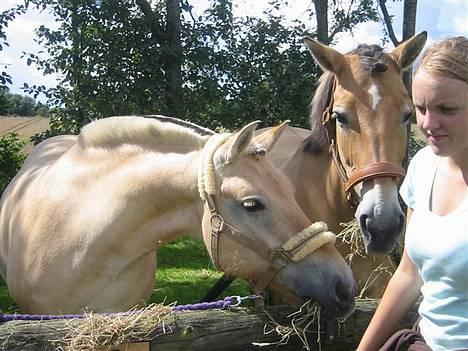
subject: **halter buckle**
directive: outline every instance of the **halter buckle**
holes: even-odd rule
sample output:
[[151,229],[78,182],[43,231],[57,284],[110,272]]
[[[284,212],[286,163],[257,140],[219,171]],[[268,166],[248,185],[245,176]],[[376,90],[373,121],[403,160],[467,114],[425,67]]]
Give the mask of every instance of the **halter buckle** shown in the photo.
[[214,233],[218,233],[222,231],[224,227],[224,220],[222,216],[221,216],[217,213],[213,213],[211,216],[210,221],[212,229],[212,230]]
[[273,257],[278,257],[283,259],[287,261],[291,261],[292,260],[292,256],[291,253],[283,248],[278,248],[273,251]]

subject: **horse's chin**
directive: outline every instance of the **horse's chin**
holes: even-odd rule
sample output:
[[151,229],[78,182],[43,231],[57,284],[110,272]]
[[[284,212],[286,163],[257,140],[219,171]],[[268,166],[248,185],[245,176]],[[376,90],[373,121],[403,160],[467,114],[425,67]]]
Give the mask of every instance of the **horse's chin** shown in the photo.
[[381,237],[370,231],[369,227],[360,226],[362,240],[366,254],[370,255],[371,254],[390,254],[394,249],[396,245],[397,241],[387,240],[379,240]]
[[394,250],[395,246],[395,244],[388,243],[380,244],[376,244],[375,242],[371,241],[364,245],[366,254],[370,255],[371,254],[389,254]]
[[342,309],[332,308],[334,309],[326,308],[322,308],[321,313],[322,317],[327,320],[344,319],[351,315],[354,312],[355,308],[355,304],[354,302],[347,308]]

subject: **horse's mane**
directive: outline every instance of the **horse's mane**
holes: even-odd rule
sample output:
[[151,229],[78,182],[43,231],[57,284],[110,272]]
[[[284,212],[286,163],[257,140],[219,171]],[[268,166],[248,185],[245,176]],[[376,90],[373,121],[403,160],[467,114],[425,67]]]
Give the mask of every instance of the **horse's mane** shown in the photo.
[[156,119],[162,122],[167,122],[179,125],[185,127],[186,127],[192,130],[198,134],[203,136],[216,134],[215,133],[215,132],[209,129],[188,121],[179,119],[178,118],[159,115],[145,115],[141,116],[144,117]]
[[[312,105],[311,112],[309,116],[309,120],[311,132],[310,136],[305,141],[304,150],[315,154],[319,154],[328,147],[328,140],[326,136],[325,128],[322,123],[322,117],[325,110],[328,107],[333,90],[334,74],[326,70],[319,80],[319,84],[312,100]],[[387,71],[390,58],[390,56],[385,54],[382,48],[377,45],[360,44],[356,49],[345,55],[351,55],[355,54],[359,56],[361,68],[366,71],[371,75],[378,74]]]
[[209,130],[198,126],[194,124],[173,118],[161,116],[151,116],[155,118],[147,118],[140,116],[120,116],[97,120],[83,127],[78,137],[78,145],[83,148],[112,148],[120,146],[124,144],[139,146],[145,148],[154,148],[173,145],[196,149],[203,147],[211,134]]

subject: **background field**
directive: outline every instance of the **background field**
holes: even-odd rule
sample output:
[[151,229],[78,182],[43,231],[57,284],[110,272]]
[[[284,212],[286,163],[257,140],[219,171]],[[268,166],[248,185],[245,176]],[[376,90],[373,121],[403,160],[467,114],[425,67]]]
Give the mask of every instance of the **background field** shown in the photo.
[[25,152],[29,153],[34,145],[28,140],[31,136],[44,131],[48,129],[49,125],[49,118],[39,117],[14,117],[0,116],[0,137],[6,135],[10,133],[17,133],[19,137],[27,143],[25,147]]

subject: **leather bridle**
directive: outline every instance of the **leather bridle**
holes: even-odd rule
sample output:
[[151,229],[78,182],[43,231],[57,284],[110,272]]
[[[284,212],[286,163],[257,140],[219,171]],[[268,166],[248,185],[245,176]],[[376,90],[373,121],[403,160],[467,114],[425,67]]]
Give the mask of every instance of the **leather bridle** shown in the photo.
[[300,261],[305,258],[324,245],[328,243],[334,244],[336,237],[334,233],[327,231],[327,225],[323,222],[317,222],[313,224],[294,236],[290,238],[278,248],[269,248],[259,241],[251,239],[239,231],[231,225],[225,222],[222,216],[217,212],[214,195],[207,195],[206,202],[210,211],[211,241],[211,255],[214,265],[218,270],[223,271],[220,263],[219,248],[219,240],[222,235],[228,235],[235,241],[241,244],[269,262],[269,266],[258,282],[256,282],[253,289],[256,294],[261,294],[273,280],[276,274],[282,269],[290,263]]
[[354,189],[354,186],[362,182],[380,177],[405,178],[406,171],[402,166],[392,162],[375,162],[353,170],[352,170],[348,177],[348,175],[341,161],[338,150],[336,140],[336,122],[335,118],[332,118],[334,99],[334,94],[336,87],[336,77],[333,77],[333,83],[330,91],[328,95],[328,101],[327,106],[322,115],[322,122],[325,128],[329,146],[329,151],[341,180],[344,185],[348,201],[354,210],[359,204],[359,197]]

